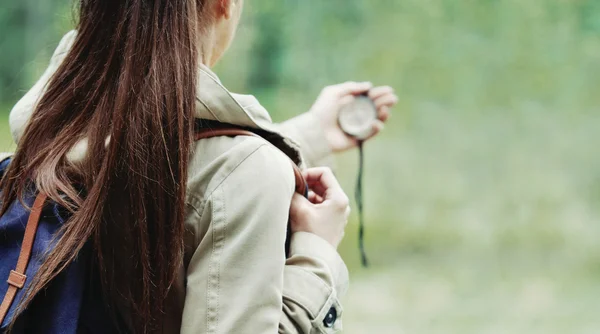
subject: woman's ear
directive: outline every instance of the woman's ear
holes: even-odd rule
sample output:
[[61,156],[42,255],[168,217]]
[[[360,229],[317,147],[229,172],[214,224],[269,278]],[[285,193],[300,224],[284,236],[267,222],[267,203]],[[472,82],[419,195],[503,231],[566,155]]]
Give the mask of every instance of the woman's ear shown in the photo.
[[233,15],[236,4],[235,5],[235,0],[217,0],[217,17],[221,17],[227,20],[231,18]]

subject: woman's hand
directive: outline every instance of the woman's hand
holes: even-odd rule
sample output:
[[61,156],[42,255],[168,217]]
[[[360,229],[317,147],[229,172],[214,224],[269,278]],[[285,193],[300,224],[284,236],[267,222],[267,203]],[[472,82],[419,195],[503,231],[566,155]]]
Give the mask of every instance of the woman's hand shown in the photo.
[[344,230],[346,226],[350,212],[349,201],[330,168],[318,168],[308,169],[303,173],[310,190],[308,199],[296,193],[293,198],[290,211],[290,219],[292,232],[307,232],[312,233],[322,238],[330,243],[333,247],[337,248],[344,235]]
[[374,101],[378,111],[378,121],[373,124],[373,134],[369,139],[377,135],[383,128],[390,115],[390,109],[398,102],[398,98],[392,87],[387,86],[375,87],[369,82],[347,82],[341,84],[325,87],[309,112],[314,113],[319,119],[324,130],[327,141],[331,149],[335,152],[344,151],[357,146],[358,142],[353,138],[345,134],[339,126],[338,121],[338,116],[339,112],[344,105],[352,102],[355,96],[368,92],[368,96]]

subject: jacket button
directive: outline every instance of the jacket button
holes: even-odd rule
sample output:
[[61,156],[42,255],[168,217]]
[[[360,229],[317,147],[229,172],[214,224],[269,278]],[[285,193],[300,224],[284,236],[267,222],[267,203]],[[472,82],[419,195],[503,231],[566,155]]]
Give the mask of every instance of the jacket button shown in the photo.
[[331,307],[329,311],[326,315],[323,321],[324,326],[327,328],[332,328],[334,325],[337,319],[337,309],[336,311],[335,307]]

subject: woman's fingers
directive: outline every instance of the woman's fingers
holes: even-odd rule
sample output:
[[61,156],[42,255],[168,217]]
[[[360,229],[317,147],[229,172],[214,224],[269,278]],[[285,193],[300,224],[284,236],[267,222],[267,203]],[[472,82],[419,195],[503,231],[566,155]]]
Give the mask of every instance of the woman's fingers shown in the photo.
[[303,174],[309,186],[317,195],[321,196],[324,200],[328,200],[332,199],[337,200],[341,200],[346,196],[331,169],[326,167],[321,167],[317,168],[307,169]]
[[390,109],[393,106],[398,103],[398,97],[392,93],[388,95],[384,95],[380,97],[376,100],[374,102],[377,108],[378,112],[378,119],[383,122],[386,122],[389,118],[391,114]]
[[333,246],[337,248],[344,235],[344,229],[347,225],[349,212],[349,202],[348,198],[339,187],[338,183],[330,169],[326,168],[317,168],[305,171],[304,174],[311,182],[319,184],[326,189],[327,197],[323,198],[314,192],[309,192],[308,198],[305,198],[296,192],[293,197],[290,210],[290,220],[292,232],[305,232],[312,233],[322,238]]
[[372,131],[371,135],[365,140],[368,140],[378,135],[384,128],[384,122],[380,120],[378,120],[374,122],[372,126]]
[[306,219],[306,216],[310,214],[311,204],[309,200],[305,198],[301,195],[297,193],[295,193],[292,198],[290,209],[290,217],[294,220],[302,220]]
[[379,109],[384,106],[391,107],[398,103],[398,97],[393,93],[389,93],[391,94],[386,94],[379,97],[373,100],[378,110]]
[[324,197],[327,191],[327,188],[317,181],[318,182],[307,182],[307,183],[309,190],[322,197]]
[[373,84],[369,82],[346,82],[344,83],[328,86],[323,89],[321,93],[321,97],[340,98],[349,95],[359,95],[365,93],[373,88]]
[[303,174],[308,183],[314,182],[314,183],[318,182],[327,188],[332,187],[339,187],[339,184],[333,173],[331,169],[327,167],[319,167],[315,168],[306,169]]
[[344,97],[340,98],[339,103],[340,108],[350,104],[356,99],[354,95],[350,94],[351,95],[342,96]]
[[347,95],[359,95],[364,93],[370,90],[374,85],[370,82],[347,82],[335,86],[331,86],[334,91],[335,91],[340,98]]
[[378,119],[382,122],[386,122],[389,118],[391,115],[389,107],[385,106],[382,106],[382,107],[378,109]]
[[385,95],[394,94],[394,90],[392,87],[388,86],[378,86],[380,87],[375,87],[371,89],[370,90],[368,96],[374,101],[381,97]]
[[324,200],[323,197],[317,194],[313,191],[309,191],[308,198],[309,201],[314,204],[319,204],[323,203]]
[[383,122],[387,121],[391,114],[389,109],[398,103],[398,97],[395,93],[394,89],[389,86],[380,86],[374,88],[369,91],[369,96],[373,101],[378,111],[378,119]]

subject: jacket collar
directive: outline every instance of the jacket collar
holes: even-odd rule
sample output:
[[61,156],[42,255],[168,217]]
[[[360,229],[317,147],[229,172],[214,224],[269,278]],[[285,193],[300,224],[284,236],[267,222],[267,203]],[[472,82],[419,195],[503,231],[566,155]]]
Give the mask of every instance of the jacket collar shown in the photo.
[[[271,141],[295,161],[300,162],[299,145],[283,135],[272,122],[270,115],[254,96],[231,93],[223,86],[217,75],[204,65],[200,65],[198,72],[198,81],[195,116],[198,119],[210,120],[258,130],[269,135]],[[42,78],[12,109],[9,121],[14,140],[18,142],[33,111],[43,93],[43,89],[50,77],[57,69],[71,47],[76,33],[72,31],[64,37],[54,54],[51,64]],[[85,140],[77,144],[69,155],[69,159],[78,160],[84,157],[87,145]]]
[[254,96],[230,93],[223,85],[217,75],[206,66],[202,64],[199,66],[198,85],[196,92],[196,103],[195,118],[221,122],[257,130],[267,139],[281,150],[295,162],[300,165],[302,161],[299,145],[290,138],[284,135],[273,122],[268,112],[259,102]]
[[201,64],[199,69],[195,117],[201,119],[205,119],[242,126],[254,128],[263,128],[268,131],[272,125],[272,121],[266,109],[260,105],[256,98],[250,95],[242,95],[229,92],[222,84],[217,75],[206,66]]

